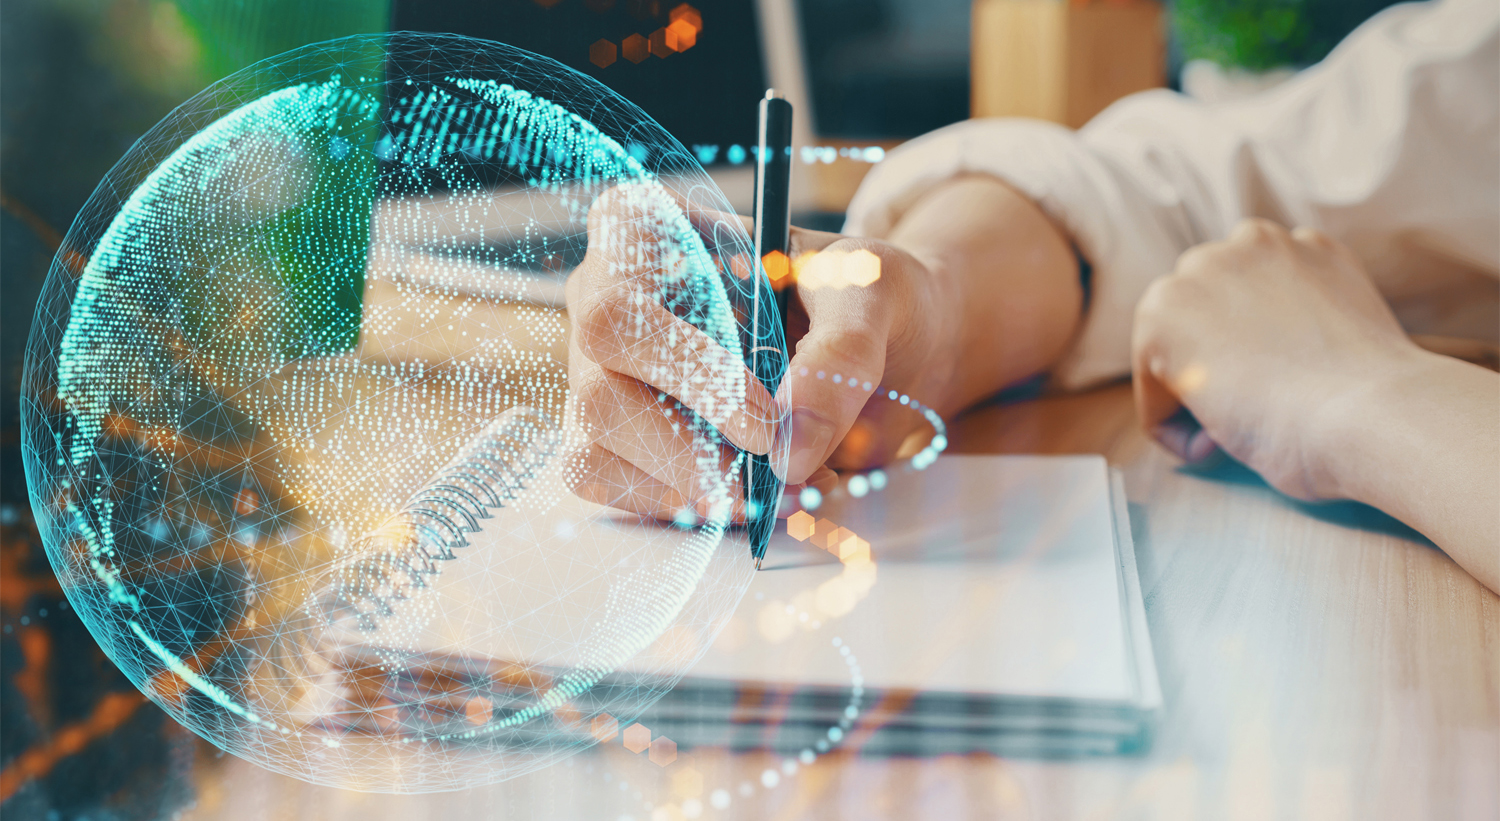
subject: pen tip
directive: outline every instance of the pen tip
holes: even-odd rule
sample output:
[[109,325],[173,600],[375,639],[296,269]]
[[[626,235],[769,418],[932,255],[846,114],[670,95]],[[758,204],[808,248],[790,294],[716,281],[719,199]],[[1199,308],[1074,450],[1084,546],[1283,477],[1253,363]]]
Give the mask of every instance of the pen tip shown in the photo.
[[755,567],[758,572],[761,568],[763,560],[763,555],[755,557]]
[[784,99],[784,96],[781,92],[774,88],[767,88],[765,95],[765,99],[769,100],[776,99]]

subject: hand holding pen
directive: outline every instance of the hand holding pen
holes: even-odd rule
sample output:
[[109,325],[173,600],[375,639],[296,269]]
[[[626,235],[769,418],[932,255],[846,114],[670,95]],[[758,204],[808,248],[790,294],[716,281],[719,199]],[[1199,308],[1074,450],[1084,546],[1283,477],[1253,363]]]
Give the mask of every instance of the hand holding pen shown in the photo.
[[[677,332],[691,354],[672,363],[654,362],[631,342],[624,325],[638,313],[625,277],[649,275],[650,265],[622,266],[604,235],[605,224],[648,226],[628,199],[607,192],[591,208],[588,254],[566,283],[572,330],[569,345],[570,385],[581,402],[594,439],[581,456],[581,470],[574,478],[574,492],[590,501],[671,521],[685,509],[702,510],[699,459],[685,430],[674,430],[658,399],[664,395],[684,411],[705,415],[734,446],[754,455],[770,454],[778,436],[785,436],[786,465],[767,465],[786,480],[788,495],[794,499],[804,486],[829,490],[838,479],[825,463],[843,467],[865,467],[890,461],[908,433],[926,425],[918,414],[893,402],[868,402],[877,384],[925,397],[939,394],[949,354],[936,281],[916,258],[887,243],[783,226],[781,244],[787,259],[807,263],[814,254],[845,255],[864,250],[878,260],[878,278],[859,285],[795,282],[779,289],[792,357],[774,396],[762,387],[741,352],[728,352],[692,326],[663,310],[651,313],[658,333]],[[712,395],[698,391],[676,371],[695,369],[705,373],[744,365],[748,391],[745,408],[726,413]],[[774,231],[787,223],[784,217],[765,220],[774,235],[760,242],[775,251]],[[705,233],[715,218],[736,219],[733,215],[696,214]],[[727,446],[719,456],[727,471],[737,453]],[[743,522],[747,507],[742,499],[734,514]],[[740,217],[747,230],[756,230],[753,219]],[[772,204],[774,196],[764,196],[756,204]],[[781,504],[781,516],[795,509]]]

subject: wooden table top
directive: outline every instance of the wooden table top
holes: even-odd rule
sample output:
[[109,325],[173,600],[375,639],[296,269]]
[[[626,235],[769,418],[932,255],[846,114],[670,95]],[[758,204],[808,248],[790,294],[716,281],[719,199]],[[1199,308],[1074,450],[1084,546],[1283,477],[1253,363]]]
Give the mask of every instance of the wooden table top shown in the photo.
[[198,765],[199,797],[188,818],[450,819],[455,818],[726,818],[823,819],[914,818],[1326,818],[1500,818],[1500,601],[1425,540],[1377,511],[1353,505],[1308,506],[1282,497],[1245,469],[1230,464],[1201,475],[1187,472],[1138,431],[1127,384],[1090,392],[980,408],[957,421],[951,435],[954,451],[972,453],[1102,453],[1124,473],[1143,593],[1165,699],[1164,717],[1151,750],[1139,757],[1046,761],[1001,759],[992,756],[870,757],[836,752],[782,776],[780,755],[685,749],[671,767],[658,767],[616,746],[592,749],[563,764],[501,784],[454,793],[419,796],[368,795],[311,786],[227,756]]

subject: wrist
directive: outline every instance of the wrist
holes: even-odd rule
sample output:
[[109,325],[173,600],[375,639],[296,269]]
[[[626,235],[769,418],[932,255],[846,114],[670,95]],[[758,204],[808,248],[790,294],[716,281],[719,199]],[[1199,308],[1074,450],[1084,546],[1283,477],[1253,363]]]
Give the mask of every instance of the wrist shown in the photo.
[[912,205],[893,228],[886,241],[907,252],[924,267],[937,314],[925,321],[944,326],[932,365],[946,370],[951,378],[942,389],[947,401],[939,408],[946,413],[961,409],[1025,378],[1047,370],[1066,352],[1081,321],[1083,299],[1077,259],[1067,236],[1035,203],[997,178],[966,175],[939,186]]
[[920,334],[924,339],[921,369],[924,395],[922,401],[945,417],[955,414],[968,404],[963,395],[967,377],[962,353],[965,342],[964,282],[957,274],[954,261],[941,251],[924,253],[922,248],[909,252],[917,267],[914,278],[918,280],[919,298],[913,300],[912,324],[923,326]]
[[1351,500],[1388,510],[1392,501],[1383,497],[1379,471],[1391,468],[1382,462],[1379,444],[1393,436],[1401,436],[1414,399],[1421,400],[1431,381],[1452,364],[1464,364],[1413,346],[1392,352],[1345,381],[1345,385],[1333,390],[1313,415],[1312,433],[1305,444],[1312,455],[1314,488],[1321,498]]

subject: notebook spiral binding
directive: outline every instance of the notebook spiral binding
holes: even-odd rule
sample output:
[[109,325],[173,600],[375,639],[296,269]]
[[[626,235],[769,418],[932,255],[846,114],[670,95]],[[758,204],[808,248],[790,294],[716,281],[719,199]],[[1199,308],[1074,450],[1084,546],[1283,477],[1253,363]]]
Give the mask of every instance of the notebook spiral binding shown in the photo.
[[456,551],[469,545],[467,536],[480,530],[484,520],[493,518],[493,512],[517,498],[558,449],[560,434],[548,415],[524,405],[508,410],[487,426],[405,504],[401,511],[356,543],[351,560],[341,568],[331,589],[322,599],[322,610],[330,624],[352,619],[359,630],[368,634],[380,628],[382,620],[396,615],[396,604],[410,599],[440,575],[445,562],[458,558]]

